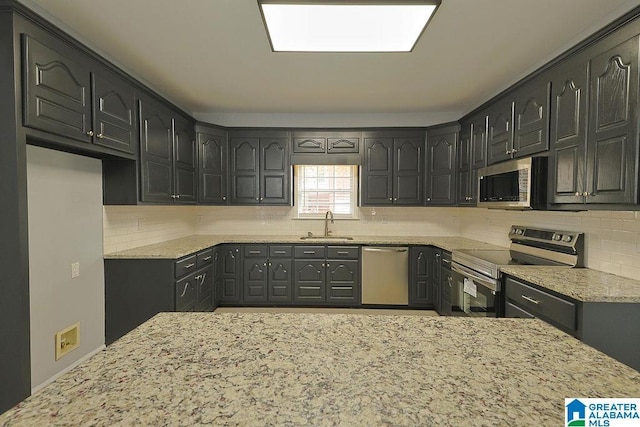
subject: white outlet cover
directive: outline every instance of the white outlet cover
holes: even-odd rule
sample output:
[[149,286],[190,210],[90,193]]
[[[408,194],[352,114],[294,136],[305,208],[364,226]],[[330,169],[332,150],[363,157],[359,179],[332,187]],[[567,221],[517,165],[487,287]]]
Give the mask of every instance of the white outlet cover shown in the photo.
[[75,262],[71,264],[71,278],[75,278],[79,276],[80,274],[80,266],[79,262]]

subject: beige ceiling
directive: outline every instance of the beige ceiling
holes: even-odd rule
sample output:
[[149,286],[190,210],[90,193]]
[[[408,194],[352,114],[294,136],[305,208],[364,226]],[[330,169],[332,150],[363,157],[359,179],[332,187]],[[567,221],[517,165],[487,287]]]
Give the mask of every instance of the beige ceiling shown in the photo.
[[256,0],[21,0],[26,4],[69,31],[90,46],[147,83],[191,113],[246,113],[381,114],[451,113],[461,116],[609,22],[640,4],[639,0],[442,0],[442,4],[412,53],[378,54],[332,54],[272,53],[268,44]]

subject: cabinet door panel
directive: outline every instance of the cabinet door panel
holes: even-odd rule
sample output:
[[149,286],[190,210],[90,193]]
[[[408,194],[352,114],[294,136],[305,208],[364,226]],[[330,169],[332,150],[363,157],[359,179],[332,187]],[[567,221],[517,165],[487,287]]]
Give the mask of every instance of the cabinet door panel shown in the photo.
[[511,158],[510,151],[513,146],[513,102],[510,100],[503,100],[492,106],[488,112],[487,143],[488,154],[487,155],[487,164],[491,164],[506,160]]
[[515,120],[514,139],[513,146],[515,157],[523,157],[542,152],[547,151],[549,147],[549,104],[550,84],[546,79],[542,81],[535,81],[522,87],[515,95]]
[[639,39],[637,36],[593,58],[591,64],[591,80],[589,146],[587,152],[587,203],[637,203],[637,173],[638,141],[637,121],[639,65],[638,61]]
[[585,190],[586,159],[587,105],[588,65],[586,61],[576,64],[572,64],[562,67],[555,71],[551,84],[551,103],[549,172],[548,195],[550,203],[576,203],[581,204],[585,201],[582,194]]
[[455,178],[457,131],[445,134],[430,136],[427,139],[427,174],[426,179],[427,183],[426,200],[426,206],[439,205],[451,205],[455,204],[456,189],[455,182]]
[[321,260],[295,260],[294,265],[295,276],[294,279],[294,301],[297,303],[307,304],[324,303],[326,300],[326,285],[325,287],[326,271],[325,262]]
[[225,245],[220,247],[218,252],[220,272],[221,283],[220,296],[221,302],[229,304],[240,304],[242,301],[242,270],[240,247],[233,245]]
[[292,302],[292,260],[271,259],[269,269],[268,300],[271,302]]
[[266,139],[260,138],[260,174],[262,181],[260,203],[265,204],[273,204],[286,205],[290,204],[290,171],[288,149],[288,142],[286,138],[278,138]]
[[231,169],[230,173],[231,177],[231,204],[255,204],[259,203],[259,176],[260,172],[259,167],[259,152],[260,146],[258,138],[231,138],[230,143]]
[[195,203],[196,199],[196,185],[195,140],[194,123],[188,120],[174,119],[174,137],[175,159],[174,164],[176,179],[174,193],[176,197],[175,201],[179,203]]
[[364,142],[365,146],[365,151],[364,166],[362,169],[362,183],[361,205],[387,205],[393,203],[393,138],[365,138]]
[[199,179],[199,194],[198,201],[201,203],[214,204],[226,204],[227,192],[227,157],[226,132],[221,130],[212,129],[205,132],[198,132],[198,139],[199,167],[198,173]]
[[353,153],[359,153],[359,143],[360,139],[355,137],[351,138],[327,138],[327,153],[330,154]]
[[137,136],[136,115],[135,90],[125,82],[113,76],[107,77],[100,73],[93,73],[93,97],[96,127],[95,132],[95,144],[132,154],[134,154],[138,140]]
[[173,131],[171,113],[167,108],[149,99],[140,101],[141,133],[141,142],[142,192],[141,197],[142,201],[157,202],[172,202],[173,188]]
[[410,247],[410,273],[409,296],[409,305],[422,307],[431,305],[433,293],[430,284],[431,266],[431,262],[433,255],[433,248],[426,246]]
[[394,204],[401,205],[422,205],[424,200],[423,194],[424,166],[424,139],[420,138],[394,138],[394,168],[393,172],[394,182],[393,195],[394,193]]
[[[84,142],[91,142],[93,138],[86,133],[92,130],[90,91],[90,72],[80,63],[72,60],[55,50],[27,35],[22,35],[23,48],[25,92],[24,97],[25,106],[24,125]],[[52,45],[56,47],[56,42],[51,41]]]
[[293,153],[324,153],[326,150],[326,139],[319,137],[312,138],[293,138]]
[[245,258],[244,263],[244,277],[243,281],[244,291],[243,299],[244,303],[263,303],[268,301],[267,292],[268,276],[267,272],[268,268],[268,263],[266,258]]
[[360,303],[360,263],[356,260],[345,261],[337,260],[327,260],[328,277],[327,302],[352,305]]

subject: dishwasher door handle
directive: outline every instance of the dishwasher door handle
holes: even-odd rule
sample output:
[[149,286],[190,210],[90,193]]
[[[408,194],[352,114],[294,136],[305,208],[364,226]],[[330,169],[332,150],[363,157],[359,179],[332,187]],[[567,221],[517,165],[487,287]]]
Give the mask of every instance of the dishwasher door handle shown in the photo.
[[397,253],[407,252],[407,248],[374,248],[364,247],[363,249],[364,251],[375,252],[399,252]]

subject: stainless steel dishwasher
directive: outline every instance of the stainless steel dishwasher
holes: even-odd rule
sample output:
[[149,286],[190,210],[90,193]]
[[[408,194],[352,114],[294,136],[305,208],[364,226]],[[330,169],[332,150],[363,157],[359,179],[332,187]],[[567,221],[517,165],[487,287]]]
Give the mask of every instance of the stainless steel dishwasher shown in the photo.
[[408,305],[408,269],[409,253],[407,247],[396,247],[390,246],[380,247],[362,246],[362,304],[395,305]]

